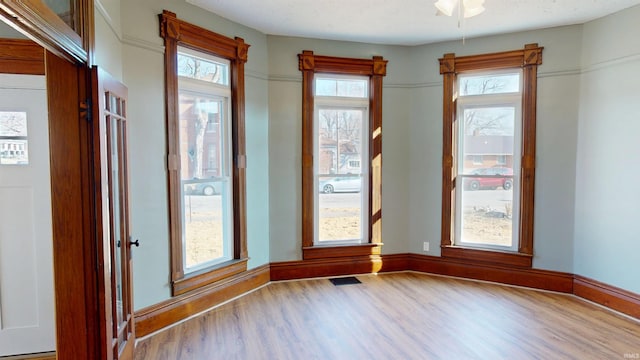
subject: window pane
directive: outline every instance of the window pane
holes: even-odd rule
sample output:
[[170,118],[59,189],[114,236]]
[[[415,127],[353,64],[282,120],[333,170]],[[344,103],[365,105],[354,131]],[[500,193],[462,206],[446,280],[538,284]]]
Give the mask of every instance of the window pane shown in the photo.
[[458,78],[459,92],[460,96],[505,93],[515,93],[520,91],[520,73],[511,73],[509,74],[490,74],[471,76],[473,75],[460,75]]
[[462,199],[462,215],[460,221],[460,243],[465,244],[478,244],[511,247],[513,239],[513,193],[511,185],[503,186],[512,181],[512,177],[499,177],[497,178],[467,178],[467,180],[491,182],[491,186],[478,190],[468,186],[461,191]]
[[28,149],[27,126],[27,112],[0,111],[0,165],[24,165],[28,164]]
[[514,200],[513,196],[514,174],[514,148],[519,140],[515,131],[517,115],[515,106],[483,107],[461,107],[461,128],[459,133],[463,138],[459,152],[460,156],[458,182],[462,186],[458,188],[461,210],[457,217],[458,243],[465,245],[473,244],[511,247],[514,243],[513,224],[518,215],[514,213]]
[[362,149],[362,136],[364,111],[360,109],[320,109],[318,113],[318,129],[319,161],[318,174],[359,174]]
[[479,169],[497,166],[497,165],[511,167],[513,163],[515,141],[520,141],[514,137],[515,129],[516,111],[515,107],[484,107],[480,108],[463,108],[462,115],[464,121],[461,125],[464,138],[460,151],[462,158],[462,166],[461,173],[468,175]]
[[363,79],[351,79],[329,78],[316,78],[316,96],[332,96],[343,97],[364,98],[368,97],[367,90],[368,81]]
[[347,109],[326,108],[318,110],[318,141],[318,159],[317,166],[319,199],[318,200],[318,241],[354,240],[358,241],[363,238],[362,226],[363,222],[363,199],[361,193],[363,187],[362,168],[361,169],[363,146],[362,142],[366,111],[362,109]]
[[178,53],[178,76],[186,77],[198,80],[224,85],[228,85],[228,75],[229,69],[228,65],[221,62],[217,62],[211,59],[206,59],[189,54],[183,53]]
[[[180,139],[181,171],[183,203],[183,239],[184,261],[186,271],[194,270],[215,263],[231,259],[232,228],[231,224],[231,198],[232,192],[227,147],[229,128],[225,125],[228,117],[225,115],[226,99],[181,91],[179,96],[180,100]],[[206,131],[212,119],[217,119],[221,131],[214,132]]]
[[76,7],[76,0],[43,0],[43,2],[65,22],[70,27],[76,31],[74,11]]
[[320,177],[319,182],[320,192],[318,204],[319,211],[318,218],[318,242],[353,240],[360,240],[362,237],[362,178],[356,174],[352,176]]

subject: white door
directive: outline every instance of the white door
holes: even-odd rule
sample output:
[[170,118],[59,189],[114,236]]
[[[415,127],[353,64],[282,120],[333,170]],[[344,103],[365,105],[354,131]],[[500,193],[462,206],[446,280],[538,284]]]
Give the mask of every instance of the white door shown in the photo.
[[55,327],[54,304],[50,174],[47,102],[44,76],[0,74],[0,356],[55,351]]

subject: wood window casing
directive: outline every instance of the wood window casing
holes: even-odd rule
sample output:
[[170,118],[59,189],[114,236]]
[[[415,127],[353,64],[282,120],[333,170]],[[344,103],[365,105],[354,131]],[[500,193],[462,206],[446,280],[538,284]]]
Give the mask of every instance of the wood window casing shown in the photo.
[[[315,259],[322,258],[379,255],[382,244],[381,218],[382,113],[382,80],[386,73],[386,67],[387,61],[380,56],[375,56],[371,59],[357,59],[314,55],[312,51],[306,50],[299,54],[299,69],[303,74],[302,89],[302,244],[303,259]],[[368,178],[362,179],[369,183],[368,202],[368,224],[362,224],[368,227],[368,241],[362,244],[336,245],[314,245],[314,190],[314,137],[313,133],[314,123],[314,85],[315,73],[368,76],[369,80],[369,124],[368,143],[370,168]]]
[[[542,48],[535,44],[527,44],[523,49],[497,53],[456,57],[455,54],[450,53],[439,59],[440,72],[443,76],[443,134],[442,185],[441,257],[455,258],[473,262],[491,263],[519,267],[531,267],[533,254],[534,197],[535,181],[536,125],[537,68],[542,62]],[[457,115],[456,86],[457,75],[461,73],[486,70],[509,69],[518,68],[523,70],[522,111],[522,135],[520,205],[520,221],[518,225],[518,252],[511,252],[461,247],[454,244],[455,195],[456,185],[455,142],[455,134],[454,129]]]
[[[168,174],[170,227],[172,295],[178,295],[247,270],[248,252],[246,242],[246,188],[245,119],[244,68],[247,58],[249,45],[240,37],[232,39],[178,19],[174,13],[165,10],[160,16],[160,35],[165,41],[165,64],[166,114],[168,157],[167,162]],[[185,276],[182,252],[181,189],[178,122],[179,108],[177,64],[178,45],[230,60],[232,144],[233,220],[233,260],[189,274]]]

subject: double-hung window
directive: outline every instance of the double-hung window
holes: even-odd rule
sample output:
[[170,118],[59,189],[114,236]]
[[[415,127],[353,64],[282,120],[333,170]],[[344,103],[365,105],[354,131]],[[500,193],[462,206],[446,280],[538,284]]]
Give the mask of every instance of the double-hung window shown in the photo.
[[303,260],[343,257],[379,255],[382,243],[381,222],[382,92],[382,79],[386,74],[386,61],[379,56],[368,59],[344,58],[314,55],[312,51],[304,51],[299,55],[299,67],[303,76],[302,133],[302,242]]
[[[521,105],[522,101],[521,82],[521,69],[514,69],[505,71],[485,71],[459,75],[457,80],[457,126],[455,130],[458,182],[455,193],[456,203],[455,233],[454,240],[456,245],[478,248],[485,248],[517,252],[518,239],[517,226],[519,222],[519,208],[520,158],[514,154],[520,154],[521,136]],[[512,160],[509,167],[496,165],[494,160],[499,154]],[[470,155],[474,157],[474,161],[465,161]]]
[[441,242],[442,256],[474,262],[501,264],[506,266],[531,267],[533,254],[533,223],[535,176],[535,143],[537,68],[542,62],[542,47],[529,43],[524,49],[490,54],[457,57],[453,54],[446,54],[440,61],[440,71],[443,76],[443,148],[442,237]]
[[[182,259],[185,273],[189,274],[197,271],[232,259],[233,241],[233,206],[232,202],[233,186],[231,179],[231,129],[230,106],[229,61],[205,53],[178,47],[178,93],[179,101],[178,128],[179,142],[182,213]],[[213,118],[218,119],[221,131],[216,133],[207,132],[208,125]],[[221,153],[219,164],[211,164],[212,154]],[[214,173],[211,168],[218,169]]]
[[[367,217],[368,201],[368,176],[369,172],[368,149],[368,89],[369,79],[365,77],[353,76],[318,75],[315,80],[314,109],[314,158],[319,160],[314,162],[314,181],[318,190],[314,194],[316,200],[315,217],[314,245],[339,244],[360,244],[368,241]],[[364,166],[354,167],[355,162]]]
[[246,242],[245,158],[244,115],[244,64],[247,60],[248,45],[240,38],[231,39],[177,19],[174,13],[165,11],[160,16],[160,33],[165,42],[165,71],[169,201],[172,293],[178,295],[245,271],[248,257]]

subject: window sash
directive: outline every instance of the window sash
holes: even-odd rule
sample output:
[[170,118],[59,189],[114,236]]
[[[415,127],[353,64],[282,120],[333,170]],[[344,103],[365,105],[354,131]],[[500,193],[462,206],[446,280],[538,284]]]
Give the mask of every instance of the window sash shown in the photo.
[[[315,203],[314,216],[314,245],[327,245],[360,244],[367,243],[369,238],[368,231],[368,227],[369,191],[368,185],[369,171],[369,149],[368,144],[369,124],[368,101],[359,100],[334,98],[330,100],[325,98],[318,98],[315,104],[314,115],[314,124],[313,135],[314,141],[314,156],[313,173],[314,205]],[[360,169],[358,174],[345,174],[340,172],[340,159],[336,159],[336,166],[335,173],[320,173],[320,146],[319,142],[320,128],[319,113],[324,110],[335,110],[354,111],[361,112],[362,119],[360,133]],[[323,240],[320,238],[321,208],[321,199],[320,182],[326,177],[343,178],[358,177],[361,181],[359,194],[360,200],[360,208],[359,215],[360,233],[358,238],[329,240]]]
[[[457,175],[455,193],[454,245],[472,248],[518,252],[519,234],[518,227],[520,220],[520,158],[522,138],[521,96],[517,95],[505,96],[487,95],[482,97],[476,96],[472,98],[461,98],[457,105],[456,140],[457,148],[453,149],[457,159]],[[481,177],[485,179],[500,179],[500,176],[482,175],[474,175],[465,170],[465,143],[464,139],[467,134],[464,124],[465,110],[482,109],[487,108],[512,108],[514,116],[512,167],[511,208],[511,244],[507,246],[485,242],[480,239],[473,241],[466,241],[463,237],[464,215],[470,208],[465,209],[465,203],[472,195],[475,199],[479,194],[484,194],[482,201],[487,202],[491,201],[494,205],[485,204],[481,202],[473,206],[484,207],[476,210],[480,212],[485,211],[485,223],[491,223],[493,219],[491,216],[498,216],[504,211],[505,216],[509,212],[499,205],[507,205],[490,197],[497,193],[473,192],[465,188],[466,179]]]
[[[360,101],[369,99],[369,78],[367,77],[351,75],[329,74],[319,74],[315,76],[313,87],[313,93],[316,98],[337,99],[352,99],[357,101],[360,100]],[[335,82],[336,89],[335,90],[335,95],[327,95],[327,86],[329,86],[331,82]],[[344,88],[349,84],[352,86],[351,91],[352,96],[346,95],[341,95],[338,93],[346,91]],[[357,94],[357,89],[352,88],[358,84],[362,84],[362,93]],[[324,90],[320,90],[321,87]]]
[[[193,237],[189,239],[189,234],[194,235],[196,223],[190,229],[191,208],[196,201],[202,207],[201,211],[208,209],[214,212],[217,200],[209,197],[192,199],[192,194],[187,191],[189,185],[185,184],[180,189],[182,223],[183,223],[181,238],[182,250],[183,270],[186,275],[231,260],[233,256],[233,209],[232,198],[234,189],[231,177],[232,172],[231,145],[230,103],[229,98],[219,95],[230,95],[230,91],[214,86],[199,86],[191,82],[179,81],[179,95],[185,95],[197,99],[204,99],[220,104],[219,109],[221,130],[216,139],[221,150],[220,167],[213,183],[220,196],[220,221],[215,221],[215,216],[211,215],[206,225],[200,224],[207,227],[208,241],[216,241],[211,238],[216,234],[222,238],[222,251],[220,256],[203,261],[192,263],[188,260],[188,241],[195,241]],[[181,159],[189,158],[189,154],[183,154],[183,150],[190,151],[188,146],[184,146],[183,140],[190,135],[181,133],[183,126],[179,126]],[[195,158],[200,161],[201,173],[201,178],[205,178],[205,156],[208,151],[203,140],[201,152],[202,159]],[[181,174],[181,182],[193,180],[189,177],[185,179]],[[202,136],[206,137],[206,124]],[[184,170],[186,164],[182,164],[181,169]],[[182,123],[183,119],[181,117],[178,122]],[[222,229],[216,229],[218,224]]]
[[[230,61],[222,58],[198,51],[179,46],[176,63],[178,67],[176,76],[181,79],[189,79],[201,83],[211,85],[215,85],[227,88],[229,87],[229,83]],[[194,72],[194,76],[186,76],[180,74],[180,57],[192,58],[196,61],[200,61],[207,64],[218,67],[222,72],[221,76],[216,80],[212,79],[208,80],[198,77]]]

